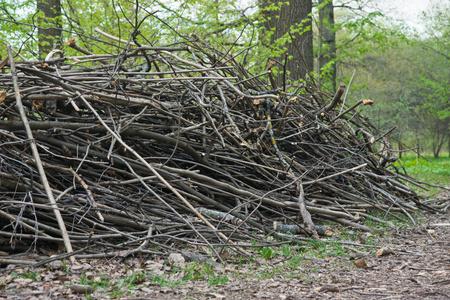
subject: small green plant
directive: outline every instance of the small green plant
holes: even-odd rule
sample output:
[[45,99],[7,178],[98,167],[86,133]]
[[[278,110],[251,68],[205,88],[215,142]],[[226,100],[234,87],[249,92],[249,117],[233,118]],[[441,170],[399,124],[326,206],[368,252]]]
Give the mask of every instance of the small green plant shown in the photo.
[[65,272],[69,271],[68,270],[67,264],[65,259],[63,259],[62,262],[62,270]]
[[12,277],[14,278],[21,277],[19,278],[32,279],[34,281],[38,281],[40,278],[40,271],[29,271],[27,272],[22,274],[18,274],[16,273],[12,274]]
[[131,274],[128,278],[126,278],[124,282],[131,286],[132,285],[137,285],[141,284],[146,281],[147,274],[145,270],[141,272],[137,273],[133,270]]
[[304,262],[304,258],[303,258],[300,256],[294,256],[285,263],[286,266],[292,270],[298,269]]
[[167,275],[165,274],[160,275],[155,275],[150,277],[152,283],[153,283],[157,284],[161,286],[169,286],[170,284],[169,280],[166,279]]
[[100,274],[100,276],[95,276],[83,274],[81,275],[79,283],[85,285],[90,285],[95,289],[99,289],[113,297],[117,297],[121,294],[125,293],[130,290],[136,289],[140,287],[142,283],[150,281],[151,282],[161,286],[176,287],[186,282],[182,280],[172,280],[168,279],[168,275],[165,273],[161,275],[154,275],[152,271],[149,273],[145,271],[137,272],[133,270],[130,275],[117,279],[111,277],[106,275]]
[[229,279],[228,280],[228,276],[224,275],[215,275],[208,277],[207,281],[210,286],[221,285],[223,285],[227,283]]
[[183,278],[177,280],[173,280],[169,279],[167,273],[163,273],[162,275],[153,275],[153,272],[151,272],[146,279],[146,280],[158,285],[162,287],[167,287],[174,288],[186,283],[187,280]]
[[111,277],[102,274],[101,273],[99,277],[95,277],[91,275],[82,274],[80,277],[80,284],[92,286],[95,290],[99,288],[104,290],[111,286],[114,286],[114,283]]
[[189,264],[185,269],[185,275],[183,276],[183,280],[190,281],[198,280],[203,279],[205,278],[205,274],[203,273],[199,267],[199,264]]
[[274,268],[271,266],[266,264],[265,266],[259,269],[258,276],[265,279],[269,279],[274,277],[275,276],[283,273],[285,271],[281,268]]
[[228,282],[228,277],[225,275],[220,275],[222,274],[216,275],[215,272],[215,267],[211,264],[204,264],[203,266],[203,270],[204,270],[207,276],[207,281],[209,285],[213,286],[221,284],[224,284]]
[[336,241],[331,241],[331,243],[329,245],[330,254],[338,256],[345,256],[348,251],[349,250],[344,249],[342,244]]
[[314,249],[322,252],[326,250],[326,243],[320,240],[317,240],[313,238],[310,238],[309,241],[309,245]]
[[267,260],[269,260],[273,258],[273,254],[272,247],[264,247],[262,248],[261,249],[261,253],[263,258]]
[[285,257],[289,257],[291,256],[293,252],[292,250],[292,246],[288,244],[284,244],[280,246],[280,249],[282,253],[284,256]]

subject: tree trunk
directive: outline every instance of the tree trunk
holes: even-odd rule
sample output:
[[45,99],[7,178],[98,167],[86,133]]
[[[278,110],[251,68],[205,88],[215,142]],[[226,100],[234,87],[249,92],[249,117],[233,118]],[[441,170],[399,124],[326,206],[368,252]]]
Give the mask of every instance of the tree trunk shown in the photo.
[[440,152],[449,134],[450,119],[441,120],[439,119],[435,121],[435,126],[432,130],[431,134],[432,140],[432,146],[433,150],[434,158],[439,158]]
[[323,83],[329,83],[334,93],[336,89],[336,39],[334,23],[334,8],[332,0],[319,0],[319,6],[323,6],[319,12],[320,50],[318,54],[319,72]]
[[447,139],[448,142],[448,155],[450,159],[450,133],[448,137],[447,136],[448,140]]
[[[264,29],[262,36],[264,43],[266,43],[273,49],[279,48],[286,49],[285,53],[273,58],[279,61],[278,68],[279,71],[276,77],[276,82],[279,88],[283,85],[283,78],[284,78],[282,61],[287,54],[288,58],[286,65],[286,70],[290,73],[289,77],[293,80],[306,79],[307,73],[313,71],[313,43],[311,25],[312,0],[296,0],[287,2],[280,2],[270,0],[260,0],[259,2],[261,13],[264,19],[263,23]],[[269,6],[278,7],[281,9],[274,9]],[[277,41],[280,42],[286,40],[278,46]],[[281,6],[277,6],[279,2]]]
[[421,150],[420,140],[418,131],[416,128],[415,132],[416,136],[416,144],[417,152],[416,159],[418,160],[420,156]]
[[61,0],[37,0],[37,10],[44,13],[45,17],[40,19],[38,31],[39,47],[39,55],[41,59],[45,58],[50,51],[54,49],[54,45],[60,43],[62,33],[61,12]]

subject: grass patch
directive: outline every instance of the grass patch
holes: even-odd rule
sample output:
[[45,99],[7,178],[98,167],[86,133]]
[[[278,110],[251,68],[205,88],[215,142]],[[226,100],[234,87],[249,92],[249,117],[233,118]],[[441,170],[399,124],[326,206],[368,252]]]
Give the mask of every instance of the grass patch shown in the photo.
[[31,271],[31,270],[22,274],[14,273],[12,274],[12,278],[18,278],[18,277],[26,279],[30,279],[33,281],[38,281],[40,278],[40,271]]
[[[112,276],[105,273],[100,273],[93,275],[82,274],[78,283],[84,285],[88,285],[99,291],[112,297],[116,297],[123,295],[131,294],[136,290],[146,285],[154,285],[162,287],[175,288],[185,284],[191,281],[204,281],[210,286],[222,285],[227,283],[229,279],[227,275],[218,273],[213,265],[205,263],[193,263],[188,265],[183,269],[178,267],[174,267],[169,271],[157,274],[153,271],[148,272],[144,270],[138,272],[132,271],[125,276]],[[17,275],[29,279],[30,274]]]
[[[450,157],[442,157],[437,159],[430,157],[421,158],[417,158],[413,156],[404,156],[401,161],[408,175],[421,181],[433,184],[434,185],[446,186],[450,186]],[[429,187],[430,191],[427,195],[433,195],[443,191],[438,188]],[[412,185],[408,184],[410,186],[416,191],[423,194],[425,191]],[[397,162],[396,165],[400,166]]]
[[221,274],[216,274],[215,268],[213,265],[205,263],[204,264],[198,263],[194,263],[187,266],[184,271],[184,275],[182,278],[184,282],[200,280],[205,280],[211,286],[226,284],[228,281],[228,276]]

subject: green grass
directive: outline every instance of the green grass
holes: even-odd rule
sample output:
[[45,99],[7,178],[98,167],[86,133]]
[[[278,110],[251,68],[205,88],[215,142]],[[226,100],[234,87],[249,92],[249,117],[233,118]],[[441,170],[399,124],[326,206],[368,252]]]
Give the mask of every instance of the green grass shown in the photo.
[[40,278],[40,271],[31,271],[31,270],[22,274],[14,273],[12,275],[13,278],[17,278],[18,277],[28,279],[32,279],[34,281],[38,281]]
[[264,259],[269,260],[272,258],[274,253],[273,254],[272,247],[264,247],[262,248],[261,249],[261,254]]
[[[405,156],[400,160],[405,168],[408,175],[421,181],[429,183],[433,185],[450,186],[450,157],[443,157],[436,159],[429,157],[425,157],[426,159],[421,158],[417,159],[416,157],[410,156]],[[429,195],[433,195],[443,190],[438,188],[434,188],[430,187],[430,192],[426,193]],[[424,195],[425,191],[416,187],[412,185],[408,184],[410,186],[416,191]]]
[[213,265],[205,263],[201,264],[202,263],[194,263],[190,264],[185,268],[184,273],[185,274],[182,279],[183,283],[184,282],[199,280],[205,280],[211,286],[226,284],[228,281],[228,277],[223,274],[216,274],[216,272]]
[[[218,273],[215,269],[213,265],[205,263],[190,263],[183,269],[175,267],[171,270],[158,275],[153,272],[142,271],[136,272],[133,270],[129,275],[122,277],[118,277],[100,273],[95,275],[81,275],[80,279],[77,283],[90,286],[100,291],[113,297],[117,297],[120,295],[133,293],[133,290],[139,289],[145,283],[150,282],[161,287],[175,288],[185,284],[190,281],[205,281],[210,286],[222,285],[227,283],[229,279],[227,275]],[[34,274],[25,273],[17,276],[28,278]]]

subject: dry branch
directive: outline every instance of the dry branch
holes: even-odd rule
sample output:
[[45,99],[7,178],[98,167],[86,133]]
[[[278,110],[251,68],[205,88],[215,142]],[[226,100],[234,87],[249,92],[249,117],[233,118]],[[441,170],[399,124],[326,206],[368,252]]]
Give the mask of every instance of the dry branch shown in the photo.
[[[21,119],[25,128],[27,137],[30,142],[30,146],[34,157],[34,161],[39,173],[39,175],[48,199],[51,204],[60,229],[66,250],[69,253],[73,252],[72,246],[67,231],[65,224],[58,209],[46,175],[46,173],[43,167],[33,134],[28,123],[28,119],[23,106],[19,88],[16,70],[11,48],[8,44],[7,48],[10,64],[11,72],[15,95],[16,101],[16,106],[19,111]],[[74,261],[74,258],[71,258],[72,262]],[[18,217],[17,220],[21,220]]]

